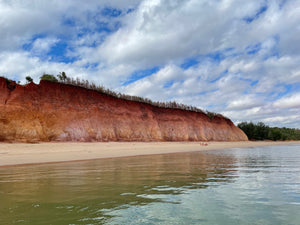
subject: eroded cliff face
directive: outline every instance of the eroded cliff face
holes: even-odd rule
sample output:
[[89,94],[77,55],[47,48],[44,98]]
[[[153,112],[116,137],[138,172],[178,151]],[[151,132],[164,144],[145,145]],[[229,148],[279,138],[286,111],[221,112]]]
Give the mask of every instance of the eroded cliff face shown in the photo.
[[8,84],[4,78],[0,78],[0,141],[27,142],[52,141],[243,141],[248,140],[246,135],[229,120],[218,116],[210,119],[206,114],[175,109],[169,109],[161,108],[137,102],[114,98],[91,90],[64,84],[45,81],[41,81],[39,85],[32,83],[23,86],[13,83]]

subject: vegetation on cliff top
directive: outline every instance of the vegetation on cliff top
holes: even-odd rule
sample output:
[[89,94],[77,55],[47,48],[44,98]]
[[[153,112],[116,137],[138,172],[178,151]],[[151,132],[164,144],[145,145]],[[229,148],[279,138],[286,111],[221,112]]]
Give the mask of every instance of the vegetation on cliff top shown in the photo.
[[238,124],[238,127],[247,135],[249,140],[274,140],[272,141],[281,140],[300,140],[300,130],[298,129],[287,128],[283,127],[283,128],[274,127],[270,127],[261,122],[259,122],[255,124],[251,122],[250,123],[244,122]]
[[[175,102],[176,101],[164,102],[153,101],[149,99],[137,96],[133,96],[120,93],[116,92],[104,87],[103,85],[97,85],[92,82],[78,78],[74,79],[67,76],[65,72],[61,72],[56,76],[44,73],[40,78],[41,80],[61,83],[78,87],[87,88],[85,89],[93,90],[105,95],[121,99],[138,102],[143,103],[162,108],[177,109],[183,110],[203,113],[207,115],[211,119],[217,116],[227,119],[226,117],[220,114],[208,111],[204,112],[204,111],[196,107],[183,104]],[[31,77],[27,76],[26,78],[27,82],[33,81]]]

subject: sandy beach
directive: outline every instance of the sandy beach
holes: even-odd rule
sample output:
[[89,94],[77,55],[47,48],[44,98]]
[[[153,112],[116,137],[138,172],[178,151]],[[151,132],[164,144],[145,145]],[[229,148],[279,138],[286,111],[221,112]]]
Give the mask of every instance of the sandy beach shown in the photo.
[[0,167],[27,164],[31,164],[50,163],[83,160],[102,159],[106,158],[125,157],[136,156],[141,155],[162,154],[199,151],[224,149],[233,148],[239,148],[274,145],[283,145],[300,144],[300,141],[286,142],[254,142],[249,141],[245,142],[209,142],[205,143],[197,142],[114,142],[80,143],[41,143],[37,144],[9,143],[0,143]]

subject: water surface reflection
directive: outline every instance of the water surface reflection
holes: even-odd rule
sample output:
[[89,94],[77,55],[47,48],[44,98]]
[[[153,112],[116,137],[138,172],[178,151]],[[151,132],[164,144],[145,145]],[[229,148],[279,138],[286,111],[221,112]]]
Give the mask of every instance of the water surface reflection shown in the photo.
[[2,168],[0,172],[1,224],[11,224],[15,223],[26,224],[83,224],[90,223],[95,224],[104,222],[112,216],[107,213],[114,209],[149,204],[155,202],[165,202],[177,204],[176,200],[170,201],[165,195],[173,196],[184,193],[188,189],[205,188],[209,186],[229,182],[235,177],[234,168],[235,159],[230,156],[220,156],[202,153],[190,153],[188,154],[173,154],[113,159],[66,163]]
[[299,155],[299,146],[284,149],[268,148],[236,149],[220,151],[146,156],[67,163],[0,168],[0,224],[110,224],[260,224],[293,224],[300,219],[296,211],[300,209],[300,181],[295,174],[300,172]]

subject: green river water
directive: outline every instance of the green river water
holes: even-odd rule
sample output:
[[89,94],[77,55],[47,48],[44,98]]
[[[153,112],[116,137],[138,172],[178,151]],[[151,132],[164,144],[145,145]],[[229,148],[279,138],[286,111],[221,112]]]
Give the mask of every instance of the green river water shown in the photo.
[[300,145],[279,146],[221,150],[192,153],[158,155],[64,163],[7,167],[0,168],[0,225],[22,224],[31,225],[50,224],[54,225],[75,224],[203,224],[239,224],[269,224],[300,225]]

